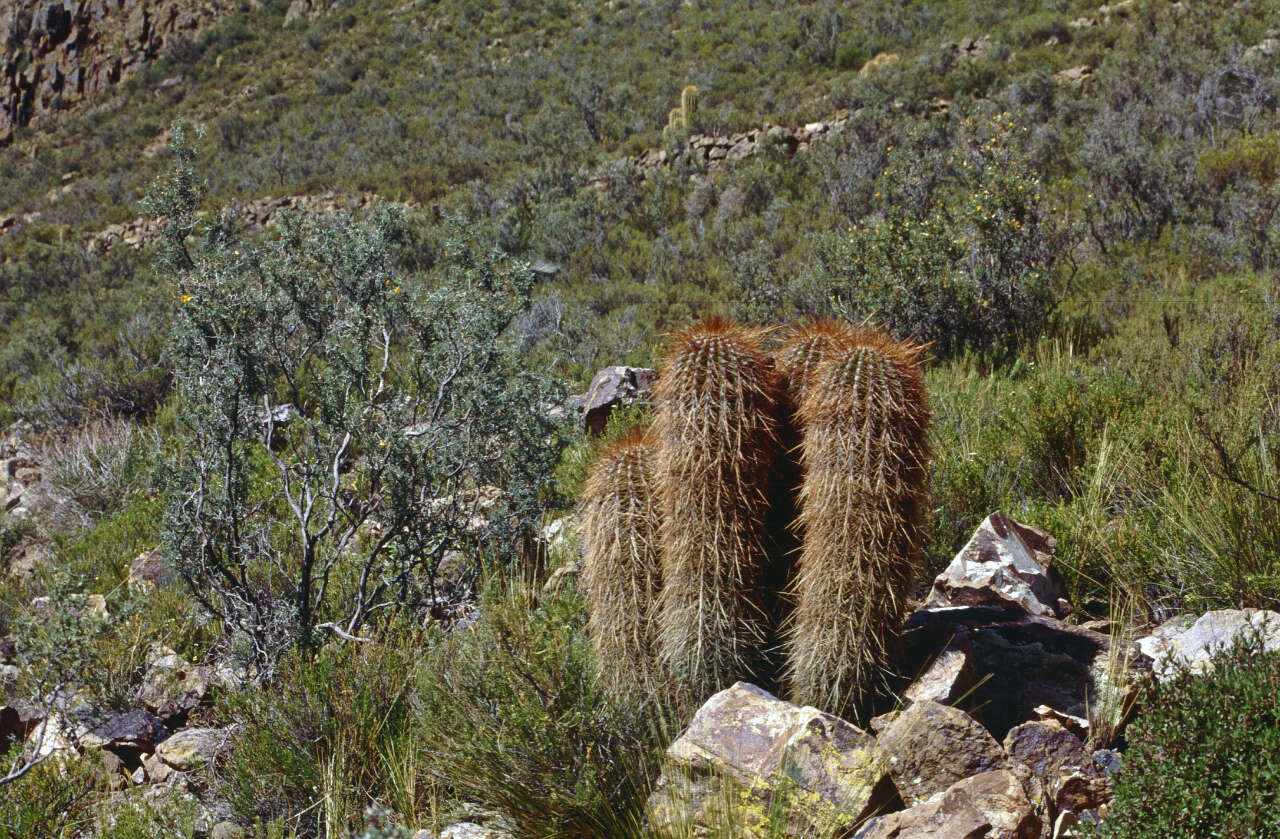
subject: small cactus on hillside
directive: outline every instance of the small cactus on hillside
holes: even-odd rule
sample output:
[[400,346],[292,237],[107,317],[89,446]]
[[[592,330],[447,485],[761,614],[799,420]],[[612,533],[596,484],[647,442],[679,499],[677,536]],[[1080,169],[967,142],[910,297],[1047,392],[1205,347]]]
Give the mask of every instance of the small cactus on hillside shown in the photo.
[[927,450],[925,438],[930,418],[920,368],[921,347],[894,341],[882,333],[862,331],[814,370],[798,407],[802,430],[801,457],[804,473],[798,522],[804,534],[793,590],[795,605],[786,634],[787,682],[791,700],[840,714],[852,713],[874,691],[885,667],[886,640],[901,617],[909,585],[921,564],[917,522],[925,488]]
[[698,90],[696,86],[692,85],[686,85],[683,89],[681,95],[681,109],[685,126],[692,129],[697,112],[698,104]]
[[755,675],[769,623],[762,601],[762,577],[768,561],[768,487],[777,447],[777,398],[773,367],[760,348],[760,334],[717,318],[701,322],[675,337],[655,388],[654,438],[657,449],[656,468],[662,576],[658,636],[661,661],[684,701],[698,702],[739,679]]
[[584,515],[583,532],[585,547],[582,579],[589,605],[588,631],[597,657],[600,684],[614,696],[641,695],[659,686],[653,623],[655,602],[660,586],[657,519],[652,449],[641,430],[636,430],[605,450],[594,464],[583,490]]
[[678,107],[670,110],[668,116],[668,122],[663,132],[681,131],[686,127],[683,110]]

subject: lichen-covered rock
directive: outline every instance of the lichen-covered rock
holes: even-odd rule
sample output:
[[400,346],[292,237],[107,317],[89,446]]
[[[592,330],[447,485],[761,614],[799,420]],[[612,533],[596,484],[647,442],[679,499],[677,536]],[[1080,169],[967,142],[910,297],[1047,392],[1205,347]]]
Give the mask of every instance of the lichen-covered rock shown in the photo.
[[879,735],[878,742],[887,757],[889,771],[904,802],[911,805],[927,800],[962,779],[1007,767],[1007,757],[1000,745],[980,724],[960,709],[927,700],[912,704],[895,718]]
[[871,736],[845,721],[812,708],[789,704],[754,686],[740,682],[712,697],[697,713],[689,727],[669,748],[663,774],[646,808],[652,828],[706,837],[727,820],[744,826],[748,836],[764,835],[771,812],[780,813],[790,829],[804,836],[837,836],[896,798],[881,751]]
[[166,765],[178,771],[185,772],[199,769],[211,763],[222,749],[229,744],[230,734],[227,729],[201,728],[179,730],[156,747],[155,756]]

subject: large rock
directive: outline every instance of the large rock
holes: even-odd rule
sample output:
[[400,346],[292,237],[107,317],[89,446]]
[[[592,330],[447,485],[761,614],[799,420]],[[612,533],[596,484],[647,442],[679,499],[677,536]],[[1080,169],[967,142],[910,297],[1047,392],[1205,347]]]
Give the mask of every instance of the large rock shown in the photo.
[[668,748],[666,766],[646,809],[652,828],[707,837],[728,819],[744,825],[747,836],[765,835],[771,813],[778,813],[798,836],[837,836],[896,799],[883,756],[872,737],[851,724],[813,708],[791,705],[756,687],[741,682],[713,696],[697,713],[688,729]]
[[904,802],[911,805],[924,801],[947,789],[959,780],[989,771],[1006,768],[1007,758],[999,743],[978,723],[962,710],[931,701],[920,701],[908,707],[878,737],[879,744],[888,759],[889,772]]
[[653,385],[657,378],[657,370],[624,366],[610,366],[596,373],[586,393],[574,398],[582,415],[583,428],[589,433],[598,434],[604,431],[610,414],[617,407],[627,406],[648,399]]
[[997,770],[980,774],[957,782],[937,797],[905,810],[876,818],[855,834],[853,839],[1039,839],[1043,826],[1015,773],[1007,770]]
[[172,650],[156,643],[149,651],[148,662],[137,697],[142,706],[166,721],[181,717],[201,705],[209,697],[211,674],[207,668],[192,665]]
[[1068,608],[1062,599],[1061,581],[1051,572],[1051,563],[1056,541],[1044,531],[1017,523],[998,510],[984,520],[969,541],[934,582],[925,607],[1017,606],[1030,614],[1052,617],[1064,614]]
[[1055,814],[1072,813],[1077,817],[1086,812],[1096,811],[1111,801],[1113,794],[1111,781],[1105,769],[1096,761],[1077,736],[1055,721],[1033,721],[1016,726],[1005,737],[1004,748],[1011,758],[1028,768],[1034,776],[1042,781]]
[[1164,682],[1185,669],[1193,673],[1203,673],[1211,669],[1214,654],[1229,648],[1239,640],[1256,641],[1262,650],[1271,651],[1280,650],[1280,612],[1250,609],[1236,610],[1210,611],[1188,625],[1188,618],[1176,618],[1163,624],[1150,635],[1137,641],[1142,652],[1152,660],[1156,676]]
[[203,728],[192,728],[178,731],[162,742],[156,747],[155,756],[167,766],[182,772],[194,771],[212,763],[216,757],[229,743],[230,733],[227,729]]
[[999,740],[1015,725],[1044,716],[1036,710],[1042,705],[1063,714],[1088,719],[1091,708],[1122,707],[1149,666],[1135,645],[1108,635],[1065,623],[1052,617],[1030,615],[1020,608],[973,607],[918,610],[906,620],[902,632],[901,667],[908,672],[917,672],[960,634],[966,635],[973,647],[973,665],[979,681],[972,695],[990,732]]
[[112,713],[80,739],[80,744],[85,747],[106,749],[115,752],[150,752],[168,736],[161,718],[142,710],[136,709],[129,711]]

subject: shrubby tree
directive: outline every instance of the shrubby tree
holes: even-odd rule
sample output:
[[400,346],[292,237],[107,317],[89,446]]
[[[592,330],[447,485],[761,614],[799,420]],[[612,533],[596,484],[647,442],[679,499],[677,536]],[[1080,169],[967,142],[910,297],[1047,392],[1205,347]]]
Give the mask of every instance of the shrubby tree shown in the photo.
[[548,476],[559,451],[560,431],[546,412],[559,399],[557,385],[522,365],[508,326],[528,308],[533,274],[454,229],[419,274],[405,274],[396,263],[410,241],[404,217],[383,209],[368,219],[288,217],[277,232],[256,241],[240,241],[230,215],[203,225],[194,211],[202,193],[186,131],[174,130],[175,168],[152,192],[150,208],[168,221],[166,260],[176,294],[172,334],[180,441],[171,467],[164,529],[166,542],[198,600],[248,643],[256,666],[266,669],[288,646],[313,646],[325,630],[354,639],[372,623],[406,607],[429,607],[451,593],[438,574],[443,559],[457,567],[458,550],[474,561],[450,572],[451,583],[473,581],[480,561],[512,561],[549,490]]

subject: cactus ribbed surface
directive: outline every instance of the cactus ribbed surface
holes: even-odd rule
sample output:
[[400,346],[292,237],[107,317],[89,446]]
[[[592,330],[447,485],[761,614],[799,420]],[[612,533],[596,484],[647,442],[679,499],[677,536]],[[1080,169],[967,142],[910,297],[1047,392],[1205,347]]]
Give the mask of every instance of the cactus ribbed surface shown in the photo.
[[688,85],[683,88],[681,95],[681,109],[684,120],[686,126],[692,128],[696,115],[698,104],[698,90],[696,86],[692,85]]
[[641,430],[636,430],[604,451],[593,466],[583,491],[585,551],[582,578],[589,605],[589,634],[597,656],[600,683],[615,696],[642,696],[658,686],[653,618],[660,581],[657,516],[652,449]]
[[831,319],[819,319],[792,330],[774,356],[779,377],[793,404],[798,407],[820,364],[841,348],[849,346],[861,336],[861,331],[842,321]]
[[798,522],[803,532],[803,545],[793,586],[794,608],[786,634],[787,685],[792,701],[816,706],[832,713],[851,715],[876,689],[884,673],[886,640],[902,616],[907,591],[921,564],[917,522],[925,490],[929,414],[920,368],[921,347],[896,342],[879,332],[861,331],[815,369],[798,407],[802,431],[801,458],[804,474]]
[[754,676],[768,632],[768,618],[762,604],[762,578],[768,559],[767,515],[770,474],[777,451],[778,404],[772,363],[760,348],[760,332],[747,330],[719,318],[700,322],[674,338],[655,388],[654,432],[663,583],[658,628],[660,657],[682,700],[695,703],[740,679]]

